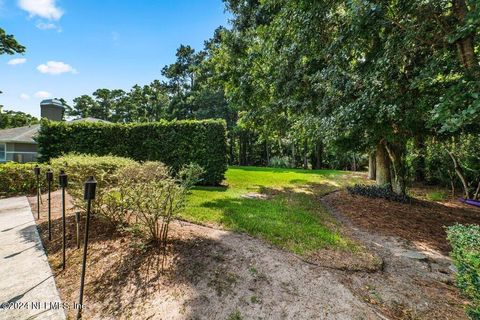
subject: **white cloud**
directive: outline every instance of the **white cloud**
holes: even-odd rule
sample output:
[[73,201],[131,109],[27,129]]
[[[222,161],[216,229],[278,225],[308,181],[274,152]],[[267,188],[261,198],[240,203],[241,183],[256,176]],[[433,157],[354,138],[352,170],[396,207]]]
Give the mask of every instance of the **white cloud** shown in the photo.
[[30,98],[31,97],[27,94],[23,93],[20,95],[20,99],[23,100],[29,100]]
[[59,32],[63,31],[62,30],[61,27],[54,23],[50,22],[37,21],[36,26],[38,29],[45,30],[56,30]]
[[49,74],[56,75],[64,73],[70,73],[75,74],[78,72],[71,66],[63,62],[57,61],[49,61],[45,64],[40,64],[37,68],[38,71],[45,74]]
[[37,91],[34,95],[35,97],[44,99],[48,98],[52,96],[51,93],[50,93],[46,91]]
[[29,13],[30,17],[38,16],[50,20],[59,20],[64,13],[62,9],[56,6],[56,0],[19,0],[18,4],[21,8]]
[[27,60],[24,58],[15,58],[10,60],[6,63],[9,65],[17,65],[25,63]]

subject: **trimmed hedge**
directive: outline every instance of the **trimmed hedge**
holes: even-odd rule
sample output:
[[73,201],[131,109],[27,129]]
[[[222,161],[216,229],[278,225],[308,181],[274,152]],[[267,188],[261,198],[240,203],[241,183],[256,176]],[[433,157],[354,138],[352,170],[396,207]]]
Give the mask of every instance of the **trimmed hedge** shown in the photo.
[[471,303],[467,308],[467,313],[471,319],[480,319],[480,225],[455,225],[447,228],[448,240],[452,247],[451,256],[457,269],[456,281],[457,285],[465,296],[469,299]]
[[134,160],[122,157],[108,156],[98,156],[70,154],[58,158],[52,159],[51,164],[55,171],[58,172],[63,169],[68,175],[69,184],[68,187],[68,193],[72,196],[74,206],[80,209],[84,209],[84,202],[83,198],[84,184],[89,176],[94,176],[97,182],[97,187],[96,200],[93,204],[93,210],[96,210],[98,206],[103,204],[102,200],[103,196],[109,187],[118,183],[118,177],[117,173],[120,169],[137,164]]
[[40,161],[44,162],[70,152],[100,155],[112,155],[131,158],[138,161],[161,161],[174,170],[179,170],[183,165],[195,163],[204,168],[205,173],[202,177],[202,184],[216,185],[222,182],[227,168],[227,152],[226,125],[223,120],[211,120],[189,121],[163,121],[152,123],[138,123],[124,124],[79,122],[73,123],[42,121],[41,128],[37,139],[41,156]]
[[[99,185],[99,190],[108,184],[116,182],[116,170],[137,163],[133,160],[121,157],[105,156],[95,156],[71,154],[57,158],[51,160],[51,165],[45,164],[38,164],[41,169],[41,175],[39,181],[42,192],[47,192],[47,183],[45,177],[46,169],[51,169],[54,174],[54,180],[51,185],[53,190],[58,189],[58,176],[61,170],[65,170],[68,175],[69,185],[70,191],[78,189],[80,193],[83,192],[83,185],[88,176],[92,175],[96,178]],[[0,165],[0,196],[8,196],[36,194],[36,178],[33,171],[36,163],[22,163],[8,162]]]
[[[36,177],[34,174],[33,169],[37,163],[22,163],[8,162],[0,164],[0,196],[10,196],[28,194],[36,194]],[[49,166],[40,164],[41,174],[39,181],[42,192],[47,191],[47,184],[45,180],[45,173]],[[57,183],[55,182],[51,185],[56,189]],[[56,177],[59,173],[54,173]]]

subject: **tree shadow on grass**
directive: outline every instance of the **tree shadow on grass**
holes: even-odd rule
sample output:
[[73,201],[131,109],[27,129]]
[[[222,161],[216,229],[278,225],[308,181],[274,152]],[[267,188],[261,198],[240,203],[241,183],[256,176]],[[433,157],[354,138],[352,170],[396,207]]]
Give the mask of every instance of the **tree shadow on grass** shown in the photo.
[[191,190],[209,191],[214,192],[224,192],[228,191],[228,186],[224,186],[222,185],[220,186],[194,186]]
[[330,169],[310,170],[306,169],[281,168],[267,167],[259,167],[249,166],[243,167],[239,166],[235,166],[231,168],[238,170],[250,172],[259,172],[282,173],[294,173],[311,175],[311,174],[315,175],[330,176],[336,176],[343,173],[348,173],[347,171],[343,171]]
[[203,207],[216,209],[222,212],[220,223],[233,230],[247,233],[271,242],[281,248],[301,254],[327,247],[346,247],[346,242],[341,236],[338,229],[338,225],[333,217],[328,214],[323,206],[318,200],[319,195],[330,191],[333,187],[326,185],[313,183],[302,187],[302,189],[289,188],[275,189],[264,187],[259,187],[259,194],[268,196],[264,198],[255,198],[253,193],[236,198],[228,198],[216,199],[202,204]]

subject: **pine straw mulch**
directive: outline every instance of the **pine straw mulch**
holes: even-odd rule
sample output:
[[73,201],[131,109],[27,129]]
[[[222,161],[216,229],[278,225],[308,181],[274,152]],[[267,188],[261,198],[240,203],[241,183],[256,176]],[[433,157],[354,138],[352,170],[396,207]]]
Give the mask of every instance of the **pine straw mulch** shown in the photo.
[[461,203],[455,199],[439,202],[414,199],[412,203],[406,204],[384,200],[352,195],[344,191],[329,194],[324,200],[348,218],[354,225],[367,230],[390,236],[399,236],[419,246],[426,246],[447,255],[451,248],[446,239],[446,227],[457,223],[464,224],[480,224],[480,209]]

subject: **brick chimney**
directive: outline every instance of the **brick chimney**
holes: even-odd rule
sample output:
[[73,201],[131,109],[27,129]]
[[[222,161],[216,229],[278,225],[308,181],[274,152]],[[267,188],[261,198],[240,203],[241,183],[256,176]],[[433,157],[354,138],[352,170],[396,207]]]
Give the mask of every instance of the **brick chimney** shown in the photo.
[[62,104],[59,100],[55,99],[49,99],[41,101],[40,105],[41,111],[41,118],[45,118],[54,121],[63,121],[64,112],[64,108]]

